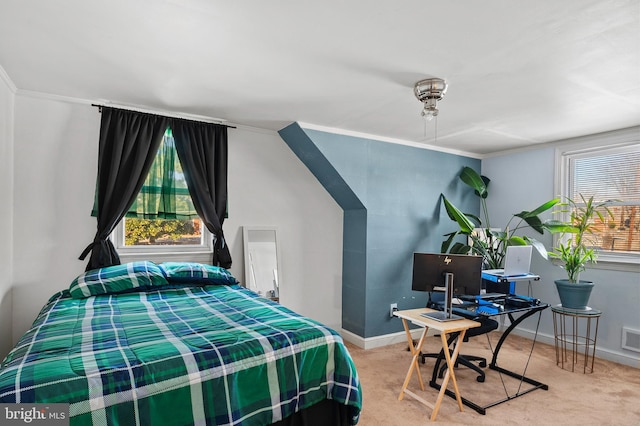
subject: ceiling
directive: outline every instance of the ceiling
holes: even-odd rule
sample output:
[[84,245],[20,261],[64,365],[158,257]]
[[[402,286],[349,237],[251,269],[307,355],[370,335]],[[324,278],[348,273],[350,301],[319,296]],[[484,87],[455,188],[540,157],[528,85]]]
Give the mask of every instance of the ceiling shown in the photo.
[[[110,102],[154,110],[220,118],[231,124],[278,130],[295,121],[318,127],[446,148],[481,156],[541,143],[640,125],[640,1],[604,0],[379,0],[321,1],[299,0],[118,0],[102,1],[70,0],[2,0],[0,7],[0,65],[19,93],[42,93],[103,103]],[[422,107],[413,94],[414,82],[431,76],[446,79],[450,87],[439,105],[440,113],[436,121],[425,123],[420,114]]]

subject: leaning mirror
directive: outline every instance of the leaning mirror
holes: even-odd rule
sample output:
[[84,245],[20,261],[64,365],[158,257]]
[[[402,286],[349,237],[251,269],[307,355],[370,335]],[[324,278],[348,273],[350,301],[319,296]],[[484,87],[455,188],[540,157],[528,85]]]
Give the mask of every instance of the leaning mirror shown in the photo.
[[264,296],[278,301],[279,295],[279,242],[277,236],[277,232],[275,227],[262,227],[244,226],[243,231],[245,275],[245,286],[250,289]]

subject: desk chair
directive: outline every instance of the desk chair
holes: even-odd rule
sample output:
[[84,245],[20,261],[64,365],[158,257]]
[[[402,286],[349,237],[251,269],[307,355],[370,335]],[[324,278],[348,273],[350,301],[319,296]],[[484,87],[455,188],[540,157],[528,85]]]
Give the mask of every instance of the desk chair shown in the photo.
[[[469,338],[485,334],[497,329],[500,325],[497,321],[485,316],[478,315],[472,312],[467,313],[461,309],[455,312],[457,314],[481,323],[481,326],[467,330],[463,342],[467,342]],[[484,382],[485,378],[485,373],[483,369],[487,364],[486,358],[478,356],[466,354],[459,354],[455,364],[456,369],[460,363],[461,364],[479,373],[476,379],[479,382]],[[436,363],[432,380],[435,381],[437,375],[442,378],[447,367],[446,364],[441,367],[440,366],[444,358],[444,348],[438,353],[433,353],[421,354],[421,363],[425,363],[426,358],[436,358]],[[430,293],[427,307],[436,308],[440,299],[444,300],[444,295],[441,293]],[[448,342],[449,348],[459,335],[456,333],[451,335]],[[477,366],[474,362],[478,362]]]

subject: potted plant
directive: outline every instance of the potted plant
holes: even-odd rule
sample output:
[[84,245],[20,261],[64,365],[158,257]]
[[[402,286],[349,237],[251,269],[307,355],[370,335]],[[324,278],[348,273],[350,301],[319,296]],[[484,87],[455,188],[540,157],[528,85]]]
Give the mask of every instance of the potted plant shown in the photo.
[[580,273],[585,270],[587,264],[595,263],[598,255],[595,242],[588,237],[593,234],[593,228],[596,224],[593,218],[597,217],[601,223],[605,223],[605,212],[609,218],[613,218],[613,214],[606,206],[604,202],[596,203],[592,195],[587,199],[580,193],[581,203],[568,198],[566,204],[570,209],[568,226],[563,230],[563,236],[548,256],[560,260],[560,266],[566,271],[567,279],[554,280],[563,307],[573,309],[586,309],[594,283],[590,281],[580,280]]
[[[563,231],[567,224],[554,220],[541,221],[539,215],[559,204],[560,199],[556,198],[548,201],[530,211],[524,210],[513,215],[507,224],[501,229],[493,228],[486,202],[490,179],[479,174],[471,168],[464,167],[459,176],[463,183],[474,189],[474,194],[480,198],[481,208],[481,217],[462,212],[456,207],[441,193],[441,198],[449,217],[458,224],[459,230],[445,235],[446,239],[442,244],[441,251],[445,253],[472,253],[483,257],[485,269],[491,269],[502,268],[507,246],[512,245],[532,245],[547,260],[547,250],[542,243],[530,237],[517,235],[519,231],[530,228],[542,235],[545,230],[553,233]],[[467,238],[464,243],[455,242],[456,237],[463,235]]]

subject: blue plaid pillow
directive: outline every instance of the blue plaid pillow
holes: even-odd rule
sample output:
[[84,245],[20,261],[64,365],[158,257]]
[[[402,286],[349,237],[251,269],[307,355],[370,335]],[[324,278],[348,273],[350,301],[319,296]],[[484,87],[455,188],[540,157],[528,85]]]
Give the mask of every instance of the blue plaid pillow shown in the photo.
[[120,265],[116,265],[97,269],[85,272],[74,279],[69,288],[69,292],[73,298],[84,298],[97,295],[106,294],[111,294],[127,292],[150,288],[154,286],[168,285],[168,283],[163,273],[155,263],[148,261],[139,261]]
[[164,262],[159,265],[166,277],[169,283],[177,283],[207,285],[211,284],[216,285],[233,285],[238,283],[235,277],[225,268],[205,264],[190,262]]

